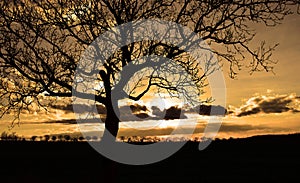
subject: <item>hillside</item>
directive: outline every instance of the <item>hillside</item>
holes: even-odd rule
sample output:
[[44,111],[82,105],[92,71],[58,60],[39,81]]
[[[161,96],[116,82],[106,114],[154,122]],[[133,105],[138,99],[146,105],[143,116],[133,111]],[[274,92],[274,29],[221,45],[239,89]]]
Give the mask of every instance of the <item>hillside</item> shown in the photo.
[[[151,165],[135,166],[113,163],[107,160],[95,151],[85,142],[58,142],[0,141],[1,150],[0,155],[1,166],[0,170],[1,182],[100,182],[109,182],[104,180],[105,177],[115,177],[109,181],[120,182],[230,182],[280,182],[299,181],[300,153],[300,134],[294,134],[292,135],[275,135],[257,136],[244,139],[216,140],[209,147],[202,152],[197,149],[199,143],[195,142],[189,142],[176,154],[165,160]],[[107,168],[108,164],[113,167]]]

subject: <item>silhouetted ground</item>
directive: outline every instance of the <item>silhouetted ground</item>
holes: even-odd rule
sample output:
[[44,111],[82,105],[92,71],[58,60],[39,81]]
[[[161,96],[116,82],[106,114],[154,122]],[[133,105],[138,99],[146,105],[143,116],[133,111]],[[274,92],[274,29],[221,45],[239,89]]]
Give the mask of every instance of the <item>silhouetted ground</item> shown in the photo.
[[[165,160],[151,165],[133,166],[109,162],[109,161],[100,155],[86,142],[42,142],[0,141],[0,160],[1,164],[0,173],[0,182],[6,183],[7,182],[68,182],[72,183],[79,182],[105,182],[104,177],[114,176],[114,182],[152,182],[219,182],[300,182],[300,134],[282,135],[258,136],[245,139],[225,140],[218,140],[213,142],[208,148],[203,151],[198,151],[198,143],[194,142],[189,142],[179,151],[176,154]],[[108,164],[114,167],[106,171]]]

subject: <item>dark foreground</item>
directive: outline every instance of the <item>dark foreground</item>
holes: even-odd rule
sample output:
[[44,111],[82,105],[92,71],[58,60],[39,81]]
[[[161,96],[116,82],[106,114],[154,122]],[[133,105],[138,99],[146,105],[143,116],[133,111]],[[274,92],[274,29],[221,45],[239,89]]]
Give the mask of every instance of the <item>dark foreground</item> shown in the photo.
[[251,137],[246,139],[226,140],[218,140],[213,142],[208,148],[203,151],[198,151],[198,143],[194,142],[189,142],[178,152],[166,160],[151,165],[135,166],[126,165],[110,162],[95,151],[85,142],[78,143],[64,142],[0,142],[0,159],[1,164],[0,173],[0,182],[50,182],[68,182],[72,183],[79,182],[139,182],[143,183],[148,182],[198,182],[279,182],[300,182],[300,134],[294,135],[266,136]]

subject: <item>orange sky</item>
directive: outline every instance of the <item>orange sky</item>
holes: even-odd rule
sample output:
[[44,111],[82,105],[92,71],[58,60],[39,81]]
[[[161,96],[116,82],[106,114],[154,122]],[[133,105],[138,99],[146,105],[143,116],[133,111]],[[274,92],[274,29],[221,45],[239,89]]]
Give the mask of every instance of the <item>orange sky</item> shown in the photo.
[[[255,26],[257,33],[254,43],[258,42],[262,40],[266,40],[268,44],[281,43],[273,55],[273,59],[279,61],[274,70],[275,74],[263,72],[254,73],[251,77],[245,68],[241,71],[236,80],[229,79],[224,67],[224,74],[226,79],[227,95],[227,105],[234,105],[238,110],[241,105],[245,104],[248,99],[254,96],[283,94],[288,95],[294,93],[294,101],[300,93],[300,84],[299,86],[300,76],[299,72],[300,66],[300,36],[299,32],[300,28],[300,15],[291,15],[286,18],[281,25],[275,27]],[[300,132],[300,122],[298,121],[300,113],[286,112],[284,113],[274,113],[266,114],[262,113],[238,118],[234,116],[226,117],[224,120],[223,131],[219,132],[219,137],[231,137],[229,136],[239,137],[259,134],[287,132]],[[24,124],[12,130],[17,132],[22,135],[35,135],[51,133],[72,133],[79,130],[75,125],[43,124],[36,124],[24,125]],[[59,113],[58,116],[52,114],[47,117],[36,115],[27,115],[24,119],[25,124],[33,119],[40,120],[48,120],[60,118],[69,118],[73,115]],[[1,119],[0,132],[7,130],[8,118]],[[170,130],[167,125],[160,124],[159,130],[159,134],[163,134],[164,130]],[[128,130],[124,129],[120,132],[128,135]],[[251,46],[258,46],[254,44]],[[294,109],[300,109],[298,107]]]
[[239,73],[237,80],[233,80],[226,77],[226,81],[228,102],[226,103],[233,105],[240,105],[242,99],[246,99],[251,97],[256,93],[265,94],[268,90],[272,90],[274,93],[285,94],[295,93],[300,94],[300,85],[298,84],[300,80],[300,76],[299,72],[300,66],[300,17],[299,15],[290,15],[284,20],[282,24],[275,27],[256,26],[257,34],[255,40],[260,41],[265,39],[267,43],[272,44],[278,43],[280,44],[273,54],[273,59],[278,60],[278,64],[274,67],[275,74],[269,73],[264,72],[256,73],[250,76],[245,69]]

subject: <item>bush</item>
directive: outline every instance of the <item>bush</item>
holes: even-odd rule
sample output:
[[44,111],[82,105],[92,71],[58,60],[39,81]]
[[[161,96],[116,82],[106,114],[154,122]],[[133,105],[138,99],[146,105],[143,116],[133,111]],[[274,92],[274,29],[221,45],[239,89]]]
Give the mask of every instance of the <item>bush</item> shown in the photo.
[[45,135],[44,138],[45,136],[45,141],[49,141],[50,137],[49,135]]
[[37,138],[37,136],[32,136],[31,139],[33,141],[35,141]]
[[56,141],[57,137],[56,136],[52,136],[51,140],[54,141]]
[[67,141],[70,141],[71,138],[70,135],[64,135],[64,139]]
[[3,132],[2,132],[1,136],[1,140],[5,140],[16,141],[20,139],[22,139],[16,135],[16,132],[13,132],[10,134],[5,131]]

